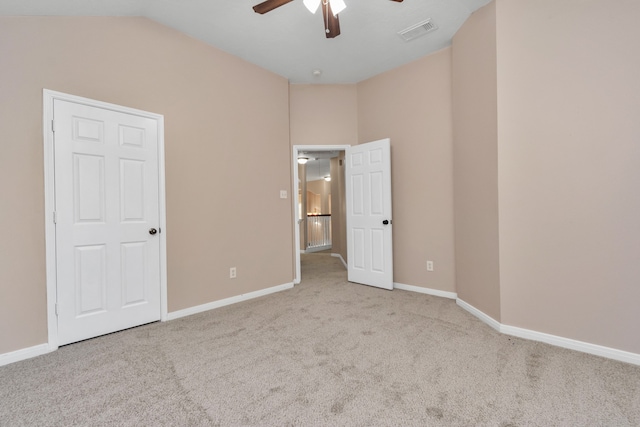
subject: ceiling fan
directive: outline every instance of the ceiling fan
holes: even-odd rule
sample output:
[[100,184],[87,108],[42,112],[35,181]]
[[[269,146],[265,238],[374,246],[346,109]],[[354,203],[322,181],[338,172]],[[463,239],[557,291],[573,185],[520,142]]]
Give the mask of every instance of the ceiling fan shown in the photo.
[[[322,4],[322,8],[324,20],[326,38],[334,38],[340,35],[340,28],[338,14],[341,11],[346,7],[342,0],[305,0],[304,1],[305,6],[314,14],[319,4]],[[253,7],[253,9],[256,13],[263,14],[286,4],[294,0],[267,0]],[[332,1],[334,2],[335,15],[332,10],[331,5]],[[404,0],[390,0],[397,2],[401,2]]]

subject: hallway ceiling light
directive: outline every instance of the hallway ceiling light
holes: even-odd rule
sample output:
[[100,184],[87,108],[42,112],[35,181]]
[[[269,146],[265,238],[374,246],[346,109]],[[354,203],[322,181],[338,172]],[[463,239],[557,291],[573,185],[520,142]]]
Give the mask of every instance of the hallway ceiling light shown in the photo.
[[309,159],[306,157],[298,157],[298,164],[299,164],[303,165],[307,163]]
[[328,182],[331,181],[331,177],[332,176],[328,175],[324,177],[324,180]]

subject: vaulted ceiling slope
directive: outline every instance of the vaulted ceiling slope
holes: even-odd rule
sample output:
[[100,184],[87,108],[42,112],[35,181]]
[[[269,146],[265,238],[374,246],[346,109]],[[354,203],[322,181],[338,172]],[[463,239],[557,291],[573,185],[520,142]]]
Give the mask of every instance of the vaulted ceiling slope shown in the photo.
[[[471,14],[491,0],[405,0],[401,3],[384,0],[344,0],[348,7],[339,14],[341,35],[333,39],[325,39],[322,13],[311,14],[305,7],[302,0],[295,0],[264,15],[256,14],[252,8],[259,0],[3,0],[0,3],[0,15],[71,16],[144,16],[180,31],[287,78],[292,83],[320,83],[324,84],[355,83],[422,57],[450,45],[452,37]],[[437,30],[407,42],[397,32],[429,19]]]

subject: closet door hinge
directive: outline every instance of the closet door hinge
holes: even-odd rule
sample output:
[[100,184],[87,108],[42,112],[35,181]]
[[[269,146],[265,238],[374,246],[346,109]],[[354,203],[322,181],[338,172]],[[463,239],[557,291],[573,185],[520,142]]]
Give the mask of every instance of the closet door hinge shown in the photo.
[[53,223],[56,224],[57,224],[57,214],[55,210],[52,214],[54,215],[52,215],[53,217]]
[[56,130],[55,127],[55,120],[51,120],[51,128],[52,132],[56,133],[55,132]]

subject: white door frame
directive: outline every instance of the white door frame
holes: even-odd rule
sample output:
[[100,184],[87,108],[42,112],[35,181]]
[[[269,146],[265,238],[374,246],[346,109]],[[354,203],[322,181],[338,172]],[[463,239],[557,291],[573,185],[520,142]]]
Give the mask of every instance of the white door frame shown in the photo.
[[295,272],[294,285],[300,284],[301,278],[300,245],[300,229],[298,221],[299,215],[299,211],[297,198],[299,190],[298,163],[297,162],[299,152],[304,151],[345,151],[352,146],[350,145],[294,145],[293,148],[292,164],[293,174],[293,192],[292,196],[293,208],[294,230],[295,260]]
[[124,113],[136,115],[156,120],[158,127],[159,225],[161,231],[159,235],[160,251],[161,321],[167,321],[167,280],[166,257],[166,210],[165,187],[164,148],[164,116],[157,114],[59,92],[43,89],[43,130],[44,152],[45,216],[46,277],[48,336],[48,351],[55,351],[58,347],[58,333],[56,309],[57,298],[56,261],[56,232],[54,215],[55,199],[55,178],[53,117],[55,100],[61,100]]

